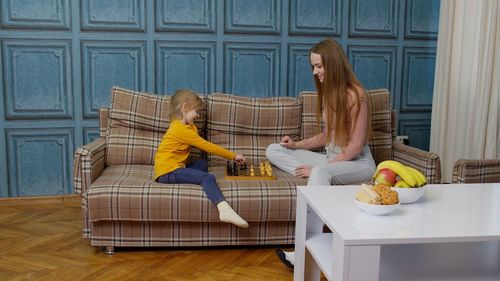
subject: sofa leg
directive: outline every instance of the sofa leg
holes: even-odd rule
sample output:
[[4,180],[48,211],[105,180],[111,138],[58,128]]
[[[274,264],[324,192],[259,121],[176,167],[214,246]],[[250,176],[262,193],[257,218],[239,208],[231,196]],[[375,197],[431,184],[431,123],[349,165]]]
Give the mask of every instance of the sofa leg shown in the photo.
[[114,254],[115,252],[114,247],[112,246],[106,246],[104,250],[105,253],[110,256]]

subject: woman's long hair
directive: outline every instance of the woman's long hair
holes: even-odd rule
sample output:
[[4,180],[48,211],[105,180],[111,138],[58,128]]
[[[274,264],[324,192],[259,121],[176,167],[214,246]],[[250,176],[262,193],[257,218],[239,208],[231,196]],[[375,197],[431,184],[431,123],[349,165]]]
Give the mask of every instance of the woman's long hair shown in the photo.
[[[363,86],[356,77],[341,46],[332,39],[326,39],[314,45],[310,50],[310,53],[320,54],[324,70],[323,83],[321,83],[317,76],[314,76],[316,88],[318,92],[318,99],[316,115],[317,121],[319,126],[323,110],[325,110],[327,127],[326,130],[327,143],[330,141],[332,132],[335,129],[334,143],[342,147],[347,146],[350,138],[351,129],[348,125],[352,126],[356,123],[362,104],[359,91],[363,91]],[[356,109],[355,120],[350,120],[351,109],[348,103],[348,90],[355,91],[353,105]],[[368,111],[367,132],[371,131],[370,127],[371,116],[370,111]],[[333,122],[335,116],[335,124]]]

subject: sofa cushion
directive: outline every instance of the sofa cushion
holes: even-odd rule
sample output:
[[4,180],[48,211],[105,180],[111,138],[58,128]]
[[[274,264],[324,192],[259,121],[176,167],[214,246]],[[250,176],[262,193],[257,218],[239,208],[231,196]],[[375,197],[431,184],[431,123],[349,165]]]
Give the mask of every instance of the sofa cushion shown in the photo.
[[368,90],[367,93],[369,98],[370,104],[372,123],[372,130],[391,134],[391,106],[390,93],[385,89],[375,89],[373,90]]
[[385,89],[375,89],[373,90],[368,90],[367,92],[369,99],[371,112],[372,126],[372,135],[369,141],[369,143],[373,157],[376,163],[379,163],[385,160],[392,159],[392,144],[391,109],[391,100],[390,93]]
[[[265,159],[265,150],[269,144],[278,142],[283,136],[288,135],[294,138],[300,137],[301,115],[302,106],[299,99],[291,97],[258,98],[252,97],[237,96],[220,93],[214,93],[207,96],[207,139],[228,149],[244,155],[251,163],[258,164]],[[218,165],[223,165],[227,161],[215,155],[207,155],[211,166]]]
[[109,125],[108,127],[109,119],[109,108],[104,107],[100,107],[99,110],[98,115],[99,113],[99,137],[103,137],[103,138],[107,137],[108,133]]
[[309,91],[304,91],[299,94],[299,98],[303,106],[302,111],[301,139],[306,139],[311,137],[321,132],[323,127],[323,122],[318,126],[316,118],[317,102],[317,93]]
[[[111,97],[111,107],[109,111],[109,126],[107,138],[107,165],[137,164],[154,165],[154,155],[162,137],[168,128],[170,123],[169,117],[170,96],[163,96],[152,94],[137,92],[117,87],[113,87]],[[200,114],[200,117],[195,123],[199,130],[200,135],[204,136],[204,114]],[[199,158],[201,153],[197,150],[193,150],[193,156]],[[204,96],[200,96],[203,100]]]
[[[89,218],[92,222],[107,220],[189,222],[218,222],[218,212],[208,199],[201,186],[188,184],[161,184],[151,180],[153,173],[153,167],[146,165],[114,165],[106,168],[102,174],[91,186],[87,194]],[[217,181],[227,201],[239,214],[249,222],[272,221],[295,221],[295,198],[297,185],[306,185],[306,180],[275,169],[276,181],[227,181],[223,179],[225,167],[216,167],[209,170],[217,176]]]
[[[372,126],[372,133],[369,144],[373,157],[376,163],[392,158],[391,154],[392,144],[391,119],[391,110],[390,93],[385,89],[376,89],[374,90],[368,90],[367,93],[369,100],[371,112]],[[302,129],[301,133],[302,139],[311,137],[321,131],[318,128],[316,120],[316,115],[317,93],[305,91],[300,93],[300,98],[303,104],[302,115]]]
[[169,125],[169,112],[170,96],[162,96],[153,94],[137,92],[117,87],[112,87],[110,117],[112,121],[123,126],[138,129],[153,131],[165,132]]

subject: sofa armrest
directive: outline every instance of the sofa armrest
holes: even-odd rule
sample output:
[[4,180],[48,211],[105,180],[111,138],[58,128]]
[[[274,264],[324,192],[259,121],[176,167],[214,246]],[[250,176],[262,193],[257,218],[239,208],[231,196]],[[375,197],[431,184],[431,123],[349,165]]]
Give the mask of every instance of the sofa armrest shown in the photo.
[[429,152],[402,144],[401,143],[393,142],[392,147],[392,159],[400,162],[404,164],[412,167],[420,171],[425,175],[427,179],[427,183],[441,183],[441,168],[440,159],[438,155],[434,153]]
[[74,176],[73,178],[74,188],[76,193],[84,194],[92,182],[101,175],[105,167],[106,143],[105,138],[101,137],[86,145],[80,147],[75,151],[73,163],[73,172]]
[[460,159],[455,162],[453,169],[452,183],[483,183],[500,182],[500,159]]

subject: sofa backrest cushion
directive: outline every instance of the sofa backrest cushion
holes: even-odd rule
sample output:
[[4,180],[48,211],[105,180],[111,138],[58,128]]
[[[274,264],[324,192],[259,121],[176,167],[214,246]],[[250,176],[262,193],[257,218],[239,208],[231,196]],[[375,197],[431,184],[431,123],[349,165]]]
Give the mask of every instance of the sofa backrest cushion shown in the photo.
[[109,113],[110,109],[106,107],[101,107],[98,112],[99,116],[99,137],[103,137],[103,138],[107,137],[108,133],[109,125],[108,127],[109,119]]
[[317,92],[307,91],[303,91],[298,95],[303,107],[302,112],[301,139],[305,139],[313,136],[321,132],[324,124],[322,123],[318,126],[316,118],[317,96]]
[[[163,96],[152,94],[137,92],[113,86],[111,96],[111,106],[109,112],[109,126],[107,138],[107,154],[106,152],[107,165],[135,164],[154,165],[154,156],[161,139],[168,128],[170,123],[169,117],[170,96]],[[200,116],[195,124],[199,129],[202,136],[204,125],[204,113]],[[201,154],[197,151],[193,151],[194,154]]]
[[391,100],[390,93],[385,89],[375,89],[367,91],[369,99],[371,112],[372,126],[372,135],[369,141],[369,145],[374,159],[377,164],[385,160],[392,159],[392,136],[391,105]]
[[[207,135],[208,140],[228,149],[244,155],[249,163],[258,164],[265,159],[265,150],[269,144],[279,142],[283,136],[288,135],[294,138],[300,137],[301,115],[302,106],[299,99],[291,97],[282,97],[264,98],[237,96],[223,93],[213,93],[207,96],[207,117],[206,121]],[[209,154],[207,157],[211,166],[226,164],[227,160],[215,155]]]
[[[367,90],[371,112],[372,126],[372,134],[369,143],[375,162],[378,163],[384,160],[391,159],[392,140],[391,113],[390,93],[385,89]],[[302,139],[311,137],[321,131],[316,124],[316,112],[317,96],[316,92],[305,92],[300,92],[300,98],[303,104],[302,115],[302,128],[301,135]]]

